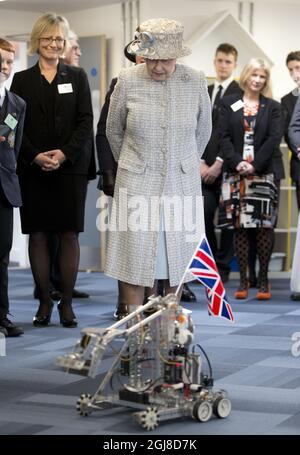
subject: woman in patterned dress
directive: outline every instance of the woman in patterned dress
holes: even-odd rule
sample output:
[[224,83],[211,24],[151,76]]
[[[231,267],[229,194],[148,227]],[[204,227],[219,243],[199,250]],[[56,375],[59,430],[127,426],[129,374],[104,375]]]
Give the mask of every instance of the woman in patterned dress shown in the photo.
[[270,70],[266,62],[261,59],[252,59],[244,68],[241,74],[239,83],[243,91],[243,96],[237,95],[228,96],[223,102],[220,123],[221,146],[224,156],[224,167],[225,171],[220,204],[220,212],[219,221],[220,227],[235,229],[235,245],[240,274],[240,285],[235,294],[236,299],[247,299],[249,286],[247,273],[250,239],[255,237],[260,267],[259,274],[259,289],[257,295],[258,300],[267,300],[271,298],[270,285],[268,279],[268,266],[274,242],[274,227],[277,219],[278,203],[278,192],[280,179],[284,177],[283,163],[279,146],[282,135],[282,128],[280,104],[270,98]]

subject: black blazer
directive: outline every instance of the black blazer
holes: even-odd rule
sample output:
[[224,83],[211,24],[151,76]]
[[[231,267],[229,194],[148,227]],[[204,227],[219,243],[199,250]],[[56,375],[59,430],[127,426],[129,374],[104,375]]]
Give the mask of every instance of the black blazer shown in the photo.
[[14,130],[8,128],[2,121],[2,125],[8,130],[4,135],[7,139],[5,141],[0,143],[0,184],[7,199],[11,206],[17,207],[22,205],[20,189],[18,177],[16,173],[16,165],[19,152],[21,146],[24,120],[25,116],[25,102],[18,96],[6,90],[6,95],[4,103],[4,113],[0,115],[4,120],[8,114],[15,118],[18,122]]
[[[276,179],[280,179],[284,178],[284,169],[282,159],[282,155],[279,147],[282,135],[282,126],[281,107],[279,103],[274,100],[265,97],[261,94],[259,109],[256,120],[254,132],[254,161],[251,163],[254,167],[257,174],[273,173]],[[243,110],[242,108],[234,112],[231,105],[242,98],[240,95],[232,95],[223,99],[221,109],[219,126],[222,156],[224,160],[225,171],[236,172],[236,167],[243,159],[244,132],[243,117]]]
[[[219,140],[219,127],[220,111],[216,113],[216,119],[213,125],[212,133],[209,141],[201,158],[204,159],[207,165],[211,166],[214,163],[217,156],[221,156]],[[241,95],[242,91],[236,81],[232,81],[227,88],[223,94],[222,99],[225,97],[236,93]],[[208,85],[208,92],[211,100],[214,86],[214,84]]]
[[300,182],[300,162],[297,156],[297,153],[295,148],[291,142],[289,136],[289,127],[298,97],[294,95],[293,91],[285,95],[281,100],[282,114],[283,120],[284,138],[288,146],[292,153],[290,163],[290,173],[291,177],[294,182]]
[[[72,93],[59,94],[57,89],[55,100],[55,135],[59,139],[55,147],[62,150],[67,159],[56,172],[64,174],[75,174],[88,175],[92,153],[93,117],[90,90],[86,74],[83,69],[67,65],[60,61],[58,65],[57,76],[57,84],[72,84]],[[18,165],[18,173],[28,172],[32,170],[42,172],[37,164],[33,163],[34,158],[41,152],[50,150],[44,139],[47,126],[42,86],[42,78],[38,62],[35,66],[15,74],[11,86],[11,90],[23,98],[26,102],[27,108],[24,126],[24,132]]]
[[97,127],[96,140],[96,144],[98,163],[100,171],[100,176],[98,184],[98,189],[102,190],[102,184],[101,171],[113,171],[116,175],[117,169],[117,164],[113,156],[106,134],[106,125],[110,102],[110,99],[117,81],[117,78],[113,78],[110,85],[108,92],[106,94],[105,101],[101,110],[100,116]]

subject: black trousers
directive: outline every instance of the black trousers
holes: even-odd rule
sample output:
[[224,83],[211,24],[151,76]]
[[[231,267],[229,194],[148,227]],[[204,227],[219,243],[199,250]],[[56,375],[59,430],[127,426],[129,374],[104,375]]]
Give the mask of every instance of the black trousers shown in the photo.
[[219,270],[228,273],[231,271],[230,262],[234,255],[234,230],[224,229],[221,230],[219,248],[218,246],[214,221],[216,211],[219,205],[220,189],[220,185],[209,185],[202,183],[202,192],[204,200],[204,213],[206,236],[210,246]]
[[8,202],[3,192],[1,185],[0,186],[0,320],[7,315],[9,311],[8,288],[8,276],[9,254],[12,246],[13,230],[13,208]]
[[300,182],[296,182],[295,184],[296,190],[296,196],[298,209],[300,212]]

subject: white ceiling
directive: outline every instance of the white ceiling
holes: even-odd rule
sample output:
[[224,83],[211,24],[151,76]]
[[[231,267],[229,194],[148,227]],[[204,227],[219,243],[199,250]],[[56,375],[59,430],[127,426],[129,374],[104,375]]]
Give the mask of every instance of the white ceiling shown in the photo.
[[43,12],[47,11],[64,12],[69,12],[87,9],[106,5],[116,3],[120,3],[125,0],[4,0],[6,1],[0,0],[0,9],[6,9],[28,11]]

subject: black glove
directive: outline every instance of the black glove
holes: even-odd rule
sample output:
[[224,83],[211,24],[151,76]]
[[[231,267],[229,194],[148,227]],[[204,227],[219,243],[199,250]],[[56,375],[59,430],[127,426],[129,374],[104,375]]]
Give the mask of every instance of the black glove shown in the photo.
[[115,184],[116,174],[114,171],[110,170],[105,170],[107,171],[102,171],[103,183],[102,189],[105,195],[114,197],[113,196],[114,194],[114,188]]

